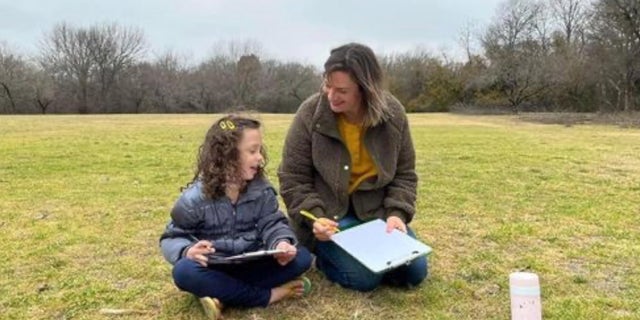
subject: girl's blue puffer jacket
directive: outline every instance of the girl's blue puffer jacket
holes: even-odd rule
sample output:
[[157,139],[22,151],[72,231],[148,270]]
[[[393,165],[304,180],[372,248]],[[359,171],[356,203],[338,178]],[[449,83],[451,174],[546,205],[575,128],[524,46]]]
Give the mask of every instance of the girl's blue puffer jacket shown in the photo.
[[185,249],[194,244],[197,239],[211,241],[216,251],[216,255],[229,256],[257,250],[274,248],[279,241],[286,240],[296,246],[297,241],[285,215],[279,210],[276,192],[269,182],[263,179],[254,179],[249,183],[245,192],[241,193],[235,205],[225,196],[214,199],[206,199],[202,191],[203,186],[201,182],[197,182],[185,189],[175,204],[171,212],[171,219],[160,239],[160,245],[165,259],[173,265],[185,254]]

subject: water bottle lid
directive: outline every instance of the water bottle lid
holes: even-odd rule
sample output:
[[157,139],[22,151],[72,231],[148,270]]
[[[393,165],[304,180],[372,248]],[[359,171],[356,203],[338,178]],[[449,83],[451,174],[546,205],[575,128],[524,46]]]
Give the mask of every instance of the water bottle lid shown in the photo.
[[537,274],[529,272],[514,272],[510,274],[510,280],[514,280],[538,283],[539,279]]
[[510,280],[510,290],[512,295],[518,295],[535,296],[540,295],[540,290],[539,279],[537,274],[528,272],[515,272],[510,274],[509,278]]

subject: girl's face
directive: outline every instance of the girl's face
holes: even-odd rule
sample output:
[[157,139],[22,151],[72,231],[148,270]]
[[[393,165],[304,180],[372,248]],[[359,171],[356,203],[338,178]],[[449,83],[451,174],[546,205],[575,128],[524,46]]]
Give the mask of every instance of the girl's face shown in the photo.
[[253,179],[256,175],[264,160],[261,153],[262,143],[262,137],[259,129],[249,129],[244,129],[241,140],[239,142],[238,147],[240,164],[241,176],[243,180],[248,181]]
[[362,110],[362,96],[357,83],[352,78],[349,73],[341,71],[334,71],[327,75],[323,86],[323,90],[329,101],[331,110],[336,113],[345,113],[347,116],[359,114]]

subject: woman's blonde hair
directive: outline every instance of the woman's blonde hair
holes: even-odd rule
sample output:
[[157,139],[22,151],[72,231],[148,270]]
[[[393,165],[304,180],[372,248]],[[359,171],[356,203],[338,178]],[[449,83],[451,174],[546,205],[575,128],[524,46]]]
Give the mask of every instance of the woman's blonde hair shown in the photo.
[[324,75],[325,79],[333,72],[338,71],[347,72],[358,85],[363,97],[366,115],[363,124],[366,127],[370,127],[375,126],[388,119],[390,115],[384,100],[383,77],[382,69],[373,51],[367,46],[357,43],[349,43],[331,50],[330,55],[324,65]]

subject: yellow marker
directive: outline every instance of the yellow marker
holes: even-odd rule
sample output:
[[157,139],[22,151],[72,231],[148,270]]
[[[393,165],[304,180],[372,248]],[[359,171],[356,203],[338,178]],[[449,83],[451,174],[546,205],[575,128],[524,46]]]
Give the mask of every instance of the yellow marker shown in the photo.
[[[319,219],[310,212],[305,210],[301,210],[300,213],[301,214],[306,217],[314,221],[318,221]],[[335,231],[334,229],[335,232],[339,232],[340,231],[339,228],[335,227],[334,226]]]

